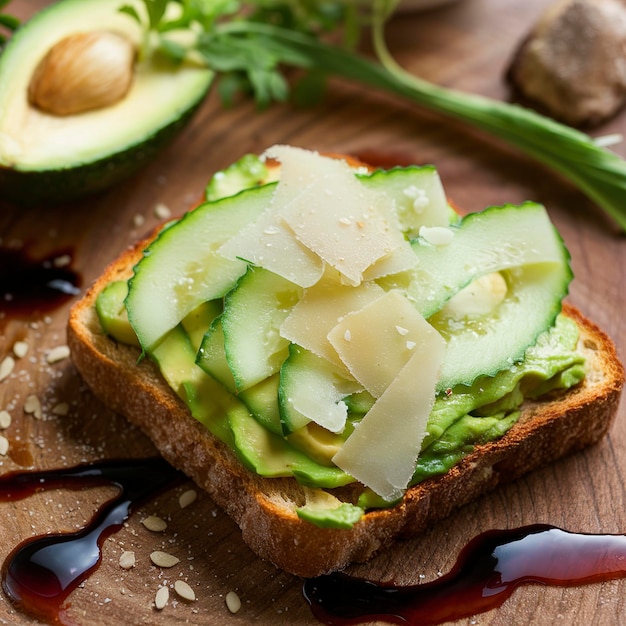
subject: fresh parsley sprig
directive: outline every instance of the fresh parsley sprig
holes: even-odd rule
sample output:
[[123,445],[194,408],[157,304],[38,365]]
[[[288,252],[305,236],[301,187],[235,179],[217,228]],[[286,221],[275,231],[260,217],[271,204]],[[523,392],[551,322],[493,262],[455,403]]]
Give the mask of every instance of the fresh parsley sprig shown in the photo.
[[[287,66],[305,69],[311,77],[340,76],[377,89],[399,95],[423,107],[461,121],[503,140],[568,179],[601,207],[626,231],[626,162],[614,153],[598,145],[587,135],[523,107],[440,87],[410,74],[398,65],[387,48],[384,31],[387,20],[397,6],[397,0],[374,0],[368,3],[357,0],[258,0],[250,2],[238,2],[234,0],[179,0],[179,13],[174,17],[168,17],[168,0],[145,0],[147,20],[133,8],[124,10],[143,23],[149,32],[155,34],[159,42],[157,49],[180,61],[192,51],[221,77],[220,91],[227,101],[232,101],[234,90],[241,88],[249,89],[261,106],[285,99],[290,91],[283,72]],[[348,44],[357,41],[360,28],[365,23],[370,24],[377,61],[353,51]],[[187,48],[168,38],[176,29],[186,29],[196,33],[193,44]],[[344,37],[338,41],[329,41],[325,35],[343,33]]]

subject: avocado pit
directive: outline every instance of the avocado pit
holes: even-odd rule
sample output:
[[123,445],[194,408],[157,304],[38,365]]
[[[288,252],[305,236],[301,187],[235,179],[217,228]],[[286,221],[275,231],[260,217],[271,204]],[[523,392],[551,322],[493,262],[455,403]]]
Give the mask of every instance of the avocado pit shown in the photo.
[[120,35],[106,31],[93,31],[72,34],[62,39],[51,48],[38,65],[31,80],[28,91],[28,98],[31,105],[47,113],[60,116],[72,115],[113,105],[126,95],[132,83],[136,51],[132,43]]

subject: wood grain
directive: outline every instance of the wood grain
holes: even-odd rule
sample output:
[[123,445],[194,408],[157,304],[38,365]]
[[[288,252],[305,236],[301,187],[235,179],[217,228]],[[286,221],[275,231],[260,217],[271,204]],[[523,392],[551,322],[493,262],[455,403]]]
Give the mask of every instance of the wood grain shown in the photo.
[[[222,111],[214,94],[208,98],[190,125],[154,162],[117,188],[88,199],[63,206],[20,209],[0,202],[0,236],[3,246],[13,241],[29,242],[43,249],[73,249],[73,266],[81,273],[85,288],[116,255],[158,223],[153,207],[162,202],[177,216],[199,197],[208,176],[246,152],[258,152],[279,141],[321,150],[360,154],[370,151],[419,163],[436,163],[451,199],[469,211],[489,205],[533,199],[546,203],[571,252],[576,276],[569,299],[612,335],[622,353],[626,342],[624,281],[626,254],[623,238],[595,206],[559,178],[498,143],[403,102],[335,80],[326,102],[310,111],[280,106],[258,113],[250,102]],[[255,558],[242,541],[234,524],[204,495],[183,512],[178,505],[178,494],[193,485],[186,484],[163,494],[139,510],[124,529],[105,542],[102,566],[71,597],[70,614],[78,624],[316,624],[301,596],[301,581]],[[623,409],[610,435],[598,445],[476,501],[415,540],[402,542],[370,563],[350,570],[361,575],[406,583],[433,579],[450,568],[462,546],[480,531],[540,522],[584,532],[626,532],[626,426]],[[16,339],[27,339],[32,351],[18,362],[15,375],[0,385],[0,409],[9,409],[14,421],[6,433],[11,445],[9,455],[0,462],[0,473],[25,466],[51,468],[110,457],[150,455],[154,449],[141,433],[99,404],[82,384],[69,361],[47,365],[45,351],[64,342],[68,305],[54,311],[46,320],[4,322],[0,330],[0,359],[7,355]],[[389,36],[394,53],[407,68],[435,82],[502,99],[511,97],[502,76],[514,49],[549,0],[467,0],[429,13],[402,16],[390,25]],[[520,588],[503,607],[460,624],[618,624],[626,613],[626,580],[575,588]],[[0,561],[20,541],[35,534],[80,527],[111,492],[101,489],[81,492],[49,492],[18,502],[0,505]],[[196,602],[171,601],[161,613],[154,610],[153,599],[158,587],[179,578],[186,580],[196,592]],[[182,564],[164,572],[150,565],[148,554],[157,548],[179,555]],[[1,598],[0,622],[19,625],[33,623]],[[25,397],[36,392],[45,407],[43,421],[22,413]],[[168,529],[162,535],[148,532],[139,521],[150,513],[166,517]],[[9,8],[25,18],[46,1],[16,0]],[[128,572],[117,566],[120,553],[130,548],[137,553],[137,565]],[[231,616],[225,605],[225,594],[234,589],[243,601],[241,612]],[[626,132],[626,117],[622,113],[596,133]],[[54,416],[50,410],[59,402],[69,403],[68,416]],[[138,214],[146,218],[141,228],[134,225]]]

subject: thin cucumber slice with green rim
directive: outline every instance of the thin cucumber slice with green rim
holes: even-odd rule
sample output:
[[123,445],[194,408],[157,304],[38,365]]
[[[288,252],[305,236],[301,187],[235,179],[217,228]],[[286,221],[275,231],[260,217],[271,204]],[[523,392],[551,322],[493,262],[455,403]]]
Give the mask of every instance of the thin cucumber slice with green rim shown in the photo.
[[293,433],[312,421],[332,432],[343,432],[348,415],[348,406],[341,400],[363,388],[356,381],[346,379],[333,363],[293,343],[289,348],[289,356],[281,366],[278,390],[280,417],[285,435]]
[[280,336],[280,326],[302,294],[302,288],[270,271],[256,267],[249,267],[245,275],[241,277],[236,286],[225,298],[224,310],[222,320],[226,358],[234,379],[238,392],[247,389],[278,372],[283,362],[288,357],[289,341]]
[[151,352],[167,332],[173,328],[189,313],[204,302],[223,297],[246,271],[246,261],[227,259],[217,253],[217,249],[245,225],[256,219],[269,204],[275,185],[265,185],[213,203],[206,203],[188,213],[176,223],[163,230],[144,252],[143,257],[134,268],[134,275],[129,281],[129,291],[126,302],[129,319],[144,351]]
[[[490,208],[464,218],[457,227],[451,227],[454,236],[447,245],[432,245],[420,238],[411,243],[419,259],[406,292],[417,308],[447,340],[446,355],[437,389],[441,391],[459,384],[471,384],[478,376],[494,374],[522,358],[526,349],[535,342],[538,336],[553,325],[572,278],[568,252],[561,238],[551,223],[543,206],[533,203],[526,203],[520,206],[508,205]],[[498,271],[506,281],[506,296],[490,313],[477,318],[462,319],[446,317],[444,305],[472,281]]]

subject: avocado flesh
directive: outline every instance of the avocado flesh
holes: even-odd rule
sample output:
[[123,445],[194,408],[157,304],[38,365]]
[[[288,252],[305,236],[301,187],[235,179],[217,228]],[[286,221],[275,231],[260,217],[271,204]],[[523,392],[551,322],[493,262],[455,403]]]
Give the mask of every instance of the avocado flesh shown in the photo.
[[[538,342],[528,350],[525,359],[508,370],[478,379],[472,386],[459,385],[446,394],[439,394],[427,427],[428,431],[411,485],[446,472],[477,445],[501,437],[512,427],[519,417],[519,407],[526,397],[533,398],[549,392],[574,386],[584,378],[584,358],[576,350],[578,330],[574,322],[560,315],[554,327],[541,336]],[[230,446],[245,466],[259,474],[267,476],[282,476],[291,474],[302,483],[312,488],[331,488],[347,484],[353,480],[338,468],[328,467],[328,455],[323,449],[332,443],[324,439],[316,429],[302,428],[286,440],[277,435],[277,427],[272,428],[253,417],[248,407],[208,375],[191,374],[188,367],[194,355],[188,338],[180,326],[171,333],[153,356],[163,371],[164,376],[190,409],[192,415]],[[356,506],[334,508],[312,507],[297,511],[300,517],[322,527],[346,527],[358,520],[357,509],[385,508],[395,504],[383,500],[366,488]],[[105,288],[99,297],[107,300],[107,306],[100,306],[102,326],[119,341],[133,331],[129,323],[118,315],[126,290],[123,282],[120,287],[113,289]],[[356,394],[350,412],[353,419],[358,420],[361,410],[366,410],[369,400]],[[262,387],[263,404],[270,405],[266,392],[276,381],[267,381]],[[115,324],[106,319],[107,311],[113,316]],[[111,294],[117,294],[118,300],[116,305]]]
[[[578,332],[576,324],[562,315],[558,315],[554,326],[540,336],[536,344],[528,349],[523,360],[493,376],[481,376],[470,386],[460,384],[439,394],[427,426],[427,433],[411,485],[416,484],[430,477],[445,473],[478,445],[499,438],[515,424],[520,414],[519,408],[525,399],[572,387],[584,378],[584,357],[576,351]],[[320,440],[319,433],[308,433],[305,427],[287,438],[289,446],[277,445],[285,442],[252,417],[239,404],[235,410],[229,412],[228,422],[233,436],[229,444],[245,466],[263,475],[281,475],[287,466],[299,482],[318,491],[351,482],[350,477],[336,468],[328,466],[328,448],[337,441]],[[396,503],[384,500],[368,489],[364,489],[355,505],[345,503],[339,506],[305,506],[296,511],[301,518],[322,527],[347,528],[354,524],[366,509],[391,507]],[[350,420],[356,422],[369,408],[373,400],[368,394],[356,393],[346,399]],[[302,457],[296,453],[297,465],[291,465],[291,455],[300,451],[311,460],[302,464]]]
[[[41,111],[29,104],[27,92],[35,68],[51,47],[68,35],[93,30],[108,30],[121,34],[138,46],[141,36],[140,27],[132,18],[119,12],[120,0],[62,0],[37,14],[18,31],[0,57],[0,187],[3,197],[22,203],[42,198],[73,197],[109,186],[137,169],[185,123],[207,93],[213,78],[212,72],[189,62],[176,67],[164,59],[155,57],[137,64],[132,85],[127,95],[114,105],[74,115],[56,116]],[[140,12],[141,3],[132,2]]]

